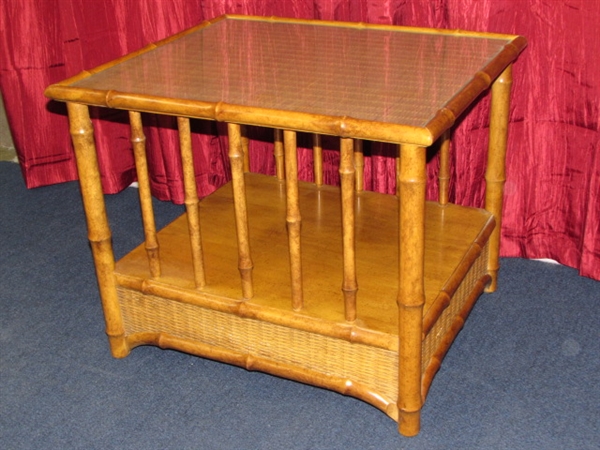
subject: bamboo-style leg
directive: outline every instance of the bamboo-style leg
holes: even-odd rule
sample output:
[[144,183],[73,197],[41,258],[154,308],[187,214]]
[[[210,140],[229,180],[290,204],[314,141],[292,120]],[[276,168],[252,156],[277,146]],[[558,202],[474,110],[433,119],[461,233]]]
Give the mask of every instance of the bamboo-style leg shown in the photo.
[[276,175],[278,180],[285,180],[285,163],[284,159],[283,138],[283,131],[280,129],[274,129],[274,154],[276,165]]
[[317,134],[313,134],[313,154],[314,176],[314,181],[317,186],[322,186],[323,182],[323,167],[322,144],[322,140],[321,135]]
[[243,153],[243,141],[240,125],[228,123],[229,150],[229,155],[231,166],[236,228],[238,244],[238,266],[241,278],[243,298],[247,300],[253,298],[253,286],[252,277],[253,263],[250,252],[246,194],[245,187]]
[[494,215],[496,226],[489,239],[489,248],[488,271],[492,279],[485,292],[492,292],[496,290],[499,265],[499,258],[503,201],[505,178],[505,160],[507,144],[510,101],[510,94],[512,82],[512,66],[508,66],[493,84],[491,90],[492,94],[490,112],[490,123],[488,157],[486,173],[486,192],[485,209]]
[[201,238],[201,233],[199,215],[199,202],[196,183],[191,140],[190,123],[189,118],[179,117],[177,118],[179,133],[179,138],[182,163],[184,188],[185,190],[185,201],[192,254],[193,267],[195,284],[196,288],[202,288],[206,283]]
[[286,210],[286,220],[288,233],[291,277],[292,295],[292,306],[293,310],[298,311],[303,308],[302,263],[301,262],[301,216],[299,206],[298,173],[297,162],[297,151],[296,132],[285,130],[284,135],[285,163],[286,175],[286,201],[287,205]]
[[358,287],[356,276],[355,245],[355,184],[354,151],[352,139],[342,138],[340,148],[340,165],[339,169],[341,184],[342,220],[343,250],[343,283],[342,288],[344,297],[345,311],[345,319],[351,322],[355,320],[357,314],[356,299]]
[[146,138],[143,131],[141,116],[140,112],[129,111],[129,115],[131,128],[131,140],[133,147],[138,183],[139,195],[145,238],[145,246],[148,258],[150,273],[153,278],[158,278],[161,274],[161,270],[158,239],[157,238],[148,171],[146,155]]
[[398,404],[399,418],[398,424],[400,433],[408,436],[417,435],[420,427],[420,411],[422,406],[421,385],[421,360],[424,294],[424,234],[426,179],[426,153],[424,148],[411,145],[402,145],[400,149],[399,198],[399,291],[397,300],[399,311],[399,392]]
[[75,151],[81,193],[87,222],[88,234],[93,256],[109,342],[112,355],[118,358],[128,356],[130,349],[126,340],[122,316],[118,299],[114,274],[115,263],[111,239],[111,233],[106,212],[95,146],[93,129],[87,106],[73,103],[67,103],[70,125],[70,131]]
[[249,140],[247,136],[247,128],[244,124],[240,126],[241,135],[241,139],[243,155],[243,171],[246,173],[250,172],[250,167],[249,144]]
[[364,189],[364,164],[363,141],[356,138],[354,141],[354,164],[356,172],[355,177],[355,184],[356,192],[362,192]]
[[439,158],[440,163],[438,175],[438,187],[439,191],[438,200],[440,205],[446,205],[449,200],[449,182],[450,178],[449,159],[450,136],[450,132],[446,131],[442,137]]

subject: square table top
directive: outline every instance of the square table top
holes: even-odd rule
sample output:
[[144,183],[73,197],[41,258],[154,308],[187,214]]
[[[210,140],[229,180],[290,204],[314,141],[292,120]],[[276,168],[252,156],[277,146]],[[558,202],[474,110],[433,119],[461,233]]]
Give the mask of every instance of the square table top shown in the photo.
[[514,61],[526,44],[525,39],[519,36],[431,29],[309,20],[240,16],[222,16],[48,88],[45,94],[53,99],[132,110],[186,116],[392,142],[429,145],[484,91],[503,70]]

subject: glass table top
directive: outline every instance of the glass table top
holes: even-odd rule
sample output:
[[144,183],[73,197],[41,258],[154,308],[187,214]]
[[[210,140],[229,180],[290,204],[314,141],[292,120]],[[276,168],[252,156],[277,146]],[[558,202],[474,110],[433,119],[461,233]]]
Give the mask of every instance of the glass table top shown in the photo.
[[242,106],[352,118],[363,120],[423,127],[458,93],[516,37],[512,36],[462,34],[420,29],[340,25],[334,27],[330,23],[245,19],[227,17],[170,42],[73,83],[72,87],[213,103],[221,102]]

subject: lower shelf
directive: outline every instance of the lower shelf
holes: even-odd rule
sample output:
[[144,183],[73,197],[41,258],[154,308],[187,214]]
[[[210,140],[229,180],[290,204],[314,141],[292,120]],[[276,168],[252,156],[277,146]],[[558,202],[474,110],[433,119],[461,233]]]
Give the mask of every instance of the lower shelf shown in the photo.
[[[292,311],[285,213],[285,185],[272,177],[246,173],[250,244],[254,266],[254,299],[243,301],[237,264],[237,250],[231,186],[227,184],[201,202],[201,227],[207,285],[201,289],[195,288],[186,216],[182,216],[159,232],[161,277],[151,278],[144,246],[139,246],[117,263],[116,270],[119,298],[129,346],[150,344],[173,348],[324,387],[360,398],[378,407],[397,420],[398,364],[398,316],[396,302],[398,287],[398,204],[395,196],[366,192],[356,195],[356,253],[359,290],[357,300],[358,319],[350,324],[343,319],[341,217],[338,188],[301,183],[300,204],[302,216],[302,255],[305,308],[299,312]],[[424,333],[422,351],[423,397],[444,355],[475,301],[487,283],[487,238],[495,226],[491,214],[478,209],[428,203],[426,208],[425,283]]]

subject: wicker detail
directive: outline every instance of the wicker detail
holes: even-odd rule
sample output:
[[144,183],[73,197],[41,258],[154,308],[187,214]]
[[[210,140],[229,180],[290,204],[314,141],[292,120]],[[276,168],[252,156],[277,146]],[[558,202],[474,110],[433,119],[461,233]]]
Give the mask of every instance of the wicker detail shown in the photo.
[[482,276],[487,273],[486,267],[488,259],[488,247],[487,243],[483,248],[480,256],[476,259],[457,289],[449,305],[440,316],[433,327],[424,340],[422,348],[422,372],[424,373],[432,358],[442,343],[442,341],[452,325],[457,316],[459,316],[471,293],[478,289],[477,285]]
[[[354,344],[344,340],[253,319],[246,318],[140,292],[119,286],[118,290],[126,334],[131,335],[138,333],[160,333],[267,360],[353,381],[368,388],[393,404],[398,394],[398,380],[397,376],[398,358],[397,353],[363,344]],[[444,337],[474,291],[478,289],[477,283],[486,272],[487,249],[486,245],[453,296],[451,301],[423,342],[422,373],[426,370],[432,358],[440,349]]]
[[398,359],[396,353],[362,344],[353,344],[343,340],[252,319],[245,318],[151,295],[146,295],[131,289],[119,287],[118,292],[127,336],[136,333],[163,333],[188,340],[230,350],[242,354],[247,354],[264,359],[310,370],[327,375],[335,376],[362,384],[395,404],[397,396],[397,375]]

